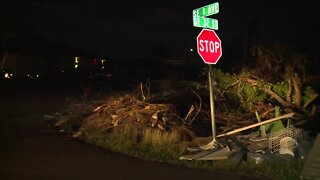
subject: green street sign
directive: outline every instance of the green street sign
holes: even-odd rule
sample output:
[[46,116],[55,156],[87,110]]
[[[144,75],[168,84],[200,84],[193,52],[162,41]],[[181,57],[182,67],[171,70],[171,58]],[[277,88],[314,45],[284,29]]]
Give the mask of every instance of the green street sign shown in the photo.
[[217,19],[213,19],[204,17],[195,17],[194,15],[193,20],[193,26],[198,27],[211,29],[218,30],[218,21]]
[[193,10],[193,17],[200,17],[213,15],[218,13],[219,11],[219,3],[217,2],[215,3]]

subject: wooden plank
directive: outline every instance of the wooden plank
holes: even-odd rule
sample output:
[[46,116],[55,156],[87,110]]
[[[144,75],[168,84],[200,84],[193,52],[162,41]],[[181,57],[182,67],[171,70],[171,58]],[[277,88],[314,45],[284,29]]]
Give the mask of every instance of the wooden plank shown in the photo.
[[277,121],[282,119],[291,118],[293,117],[294,113],[290,113],[285,115],[284,115],[274,118],[264,121],[254,124],[241,128],[237,129],[234,130],[223,134],[221,134],[215,137],[222,137],[234,134],[242,131],[256,127],[267,124],[272,122]]

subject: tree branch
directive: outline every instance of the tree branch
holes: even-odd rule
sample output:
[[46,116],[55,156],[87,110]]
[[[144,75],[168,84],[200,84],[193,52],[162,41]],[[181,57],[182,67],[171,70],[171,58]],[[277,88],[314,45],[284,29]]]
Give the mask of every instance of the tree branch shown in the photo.
[[301,93],[298,82],[299,80],[297,75],[296,73],[292,79],[294,90],[294,95],[293,97],[294,103],[297,107],[301,107]]
[[[288,103],[284,100],[277,94],[271,90],[269,86],[265,85],[264,85],[262,89],[264,91],[273,98],[277,101],[284,107],[288,107],[291,105]],[[258,85],[258,84],[257,80],[250,78],[249,77],[246,81],[251,84],[255,86]]]
[[291,103],[292,86],[291,81],[292,80],[288,79],[288,89],[289,87],[287,94],[286,95],[286,99],[287,103]]

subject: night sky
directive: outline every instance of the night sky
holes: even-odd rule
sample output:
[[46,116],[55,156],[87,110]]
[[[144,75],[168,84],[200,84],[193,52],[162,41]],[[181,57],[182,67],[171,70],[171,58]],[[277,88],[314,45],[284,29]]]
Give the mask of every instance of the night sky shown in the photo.
[[[211,17],[219,20],[219,28],[217,32],[224,46],[231,44],[242,44],[247,38],[251,45],[279,41],[311,54],[319,50],[320,32],[320,3],[316,1],[229,1],[170,0],[154,1],[62,1],[39,0],[28,1],[7,0],[1,3],[1,42],[5,32],[14,32],[17,36],[13,45],[16,49],[26,49],[35,48],[31,51],[36,55],[44,52],[48,54],[55,53],[61,56],[69,54],[62,50],[49,52],[54,45],[82,50],[82,51],[110,58],[119,61],[136,59],[150,55],[157,48],[167,49],[172,58],[181,58],[185,52],[191,48],[196,49],[196,36],[202,29],[193,27],[192,22],[192,10],[214,2],[220,2],[220,13]],[[224,53],[229,53],[225,49]]]

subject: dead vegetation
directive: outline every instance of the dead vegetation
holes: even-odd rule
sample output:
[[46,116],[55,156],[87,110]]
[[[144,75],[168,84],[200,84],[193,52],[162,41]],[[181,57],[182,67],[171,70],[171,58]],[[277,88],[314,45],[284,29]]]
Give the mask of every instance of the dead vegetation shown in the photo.
[[142,100],[139,100],[137,96],[130,94],[126,94],[125,96],[116,98],[112,98],[108,100],[102,105],[97,107],[93,110],[91,116],[87,117],[82,127],[83,129],[88,128],[96,128],[102,131],[106,131],[111,128],[125,125],[130,123],[140,131],[147,127],[156,128],[164,131],[168,130],[177,125],[177,123],[172,120],[172,115],[175,111],[174,106],[169,104],[154,104],[148,103]]
[[174,131],[178,133],[179,137],[183,140],[191,140],[194,134],[184,126],[178,117],[174,104],[156,103],[149,103],[143,99],[142,94],[138,91],[134,91],[132,94],[115,95],[104,100],[94,101],[90,103],[86,102],[82,103],[73,100],[65,111],[65,114],[61,116],[59,121],[55,125],[63,129],[72,133],[74,137],[79,137],[86,133],[101,133],[107,134],[111,132],[116,131],[120,133],[123,132],[128,125],[140,136],[144,136],[147,129],[152,129],[170,133]]

